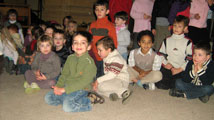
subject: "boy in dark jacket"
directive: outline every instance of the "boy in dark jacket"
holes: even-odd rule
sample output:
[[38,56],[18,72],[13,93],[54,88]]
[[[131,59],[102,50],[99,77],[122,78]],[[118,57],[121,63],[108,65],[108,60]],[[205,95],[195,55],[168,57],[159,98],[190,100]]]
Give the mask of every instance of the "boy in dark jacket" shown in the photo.
[[191,99],[198,98],[204,103],[208,102],[209,98],[212,94],[214,91],[214,86],[212,85],[214,81],[214,73],[213,75],[214,67],[214,62],[210,59],[210,55],[211,51],[210,48],[210,44],[204,43],[200,43],[195,46],[194,51],[193,60],[191,61],[187,64],[185,72],[182,78],[183,79],[177,79],[175,84],[176,88],[175,89],[171,89],[169,93],[171,96],[182,97],[186,97],[187,99]]

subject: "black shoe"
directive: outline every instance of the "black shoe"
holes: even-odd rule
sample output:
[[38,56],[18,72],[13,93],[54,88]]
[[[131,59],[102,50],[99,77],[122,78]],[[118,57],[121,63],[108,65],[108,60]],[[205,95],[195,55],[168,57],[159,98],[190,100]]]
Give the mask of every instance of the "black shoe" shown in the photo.
[[199,100],[204,103],[207,103],[209,101],[209,97],[211,96],[206,95],[205,96],[199,97]]
[[155,83],[156,87],[159,89],[168,90],[169,88],[169,87],[162,83]]
[[148,84],[144,84],[142,85],[145,90],[148,90],[149,89],[149,85]]
[[173,89],[170,89],[169,94],[171,96],[176,97],[180,97],[184,98],[184,93],[182,91],[178,90],[177,91],[174,87]]

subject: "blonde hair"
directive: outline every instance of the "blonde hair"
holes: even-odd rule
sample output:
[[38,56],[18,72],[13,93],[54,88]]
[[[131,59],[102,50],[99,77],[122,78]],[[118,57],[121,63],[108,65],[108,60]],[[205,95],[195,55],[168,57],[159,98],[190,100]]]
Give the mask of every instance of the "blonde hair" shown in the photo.
[[[15,42],[10,34],[8,30],[8,28],[4,27],[3,29],[2,27],[1,34],[1,40],[3,44],[14,50],[17,50],[17,47]],[[10,44],[11,42],[12,46]]]
[[43,35],[40,37],[39,38],[37,42],[37,51],[40,51],[39,46],[40,46],[42,42],[50,42],[48,43],[52,46],[50,47],[53,47],[53,42],[52,38],[47,35]]

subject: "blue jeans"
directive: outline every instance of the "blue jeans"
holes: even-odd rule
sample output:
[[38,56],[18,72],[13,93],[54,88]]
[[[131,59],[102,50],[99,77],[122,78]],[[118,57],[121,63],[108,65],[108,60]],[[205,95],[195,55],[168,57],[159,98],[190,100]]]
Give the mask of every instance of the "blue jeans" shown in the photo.
[[65,94],[59,95],[55,95],[53,91],[48,92],[45,96],[45,100],[47,104],[56,106],[60,104],[62,104],[63,108],[64,111],[67,112],[79,112],[90,111],[92,108],[90,99],[87,97],[88,93],[89,92],[82,90],[78,90],[80,91],[76,91],[69,94],[63,93]]
[[177,79],[175,84],[176,88],[177,89],[183,91],[186,95],[187,99],[192,99],[200,97],[207,95],[209,95],[209,96],[213,94],[214,90],[214,87],[211,85],[207,85],[197,86],[191,83],[187,83],[185,82],[181,79]]

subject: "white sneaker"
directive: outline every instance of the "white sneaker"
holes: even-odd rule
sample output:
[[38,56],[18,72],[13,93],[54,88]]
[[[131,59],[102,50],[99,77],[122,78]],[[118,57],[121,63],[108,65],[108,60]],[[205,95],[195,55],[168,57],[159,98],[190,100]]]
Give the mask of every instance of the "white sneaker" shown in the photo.
[[155,84],[153,83],[149,83],[149,90],[155,90]]

